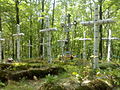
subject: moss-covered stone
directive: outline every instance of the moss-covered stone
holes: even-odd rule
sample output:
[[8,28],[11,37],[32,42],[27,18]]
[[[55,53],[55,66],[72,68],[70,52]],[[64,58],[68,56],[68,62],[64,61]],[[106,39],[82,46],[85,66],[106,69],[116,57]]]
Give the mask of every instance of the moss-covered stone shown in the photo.
[[42,84],[38,90],[65,90],[63,86],[53,83],[44,83],[43,86]]
[[86,83],[83,82],[80,87],[81,90],[112,90],[112,86],[111,88],[108,84],[101,80],[95,79],[97,80],[93,80]]

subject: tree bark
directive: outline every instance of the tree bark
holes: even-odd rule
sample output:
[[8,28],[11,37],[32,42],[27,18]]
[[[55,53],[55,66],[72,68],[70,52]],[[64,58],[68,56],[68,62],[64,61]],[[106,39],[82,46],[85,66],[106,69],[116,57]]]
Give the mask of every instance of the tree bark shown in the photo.
[[[1,9],[0,10],[0,30],[2,33],[2,18],[1,13]],[[1,50],[2,48],[1,52],[2,56],[2,61],[4,58],[3,46],[1,46]],[[1,5],[0,7],[1,8]]]
[[[39,57],[41,57],[43,54],[43,45],[40,45],[39,53]],[[40,43],[43,43],[43,39],[44,35],[42,32],[41,34],[40,37],[41,35],[40,39]],[[44,29],[44,19],[42,19],[41,25],[41,29]],[[44,4],[45,0],[42,0],[42,12],[44,12]],[[43,17],[44,17],[44,15],[40,16]]]
[[[99,50],[100,56],[99,58],[101,61],[102,57],[102,23],[99,27],[100,37]],[[99,14],[100,18],[101,21],[102,19],[102,0],[99,0],[100,5],[99,9],[100,8]]]
[[[17,0],[15,0],[15,4],[16,16],[16,26],[18,23],[18,26],[20,22],[19,17],[19,9],[18,4],[19,6],[19,1]],[[15,54],[15,58],[17,58],[17,43],[16,41],[16,45],[15,43],[16,47]]]
[[54,17],[55,5],[55,0],[54,1],[53,6],[52,17],[52,28],[54,25]]

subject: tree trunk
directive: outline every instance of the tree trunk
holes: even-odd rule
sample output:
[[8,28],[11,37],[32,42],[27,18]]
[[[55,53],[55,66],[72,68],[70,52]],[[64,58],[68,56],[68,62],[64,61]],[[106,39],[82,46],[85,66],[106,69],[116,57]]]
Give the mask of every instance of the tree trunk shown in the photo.
[[[30,35],[29,38],[30,38],[30,55],[29,58],[32,58],[32,34],[33,32],[32,32],[32,13],[30,13],[30,31],[29,34]],[[30,3],[31,3],[31,0],[30,0]],[[31,4],[30,5],[31,5]]]
[[[102,57],[102,23],[99,27],[100,37],[99,50],[100,56],[99,58],[101,61]],[[100,20],[102,20],[102,0],[99,1],[100,5],[100,11],[99,12]]]
[[[1,13],[1,9],[0,10],[0,30],[2,33],[2,22]],[[1,55],[2,61],[4,58],[3,46],[1,46]],[[1,5],[0,7],[1,8]]]
[[[43,45],[40,45],[39,53],[39,57],[41,57],[43,54]],[[43,43],[43,39],[44,35],[41,31],[41,33],[40,37],[41,35],[40,39],[40,43]],[[41,25],[41,29],[44,29],[44,19],[42,19]],[[42,0],[42,12],[44,12],[44,4],[45,0]],[[41,16],[44,17],[44,15]]]
[[[18,4],[19,6],[19,1],[17,0],[15,0],[15,4],[16,14],[16,27],[18,23],[18,26],[20,22],[19,17],[19,9]],[[16,43],[16,49],[15,54],[15,58],[17,58],[17,41]]]
[[54,1],[53,6],[52,17],[52,28],[54,25],[54,17],[55,5],[55,0]]
[[16,24],[19,24],[20,23],[19,16],[19,7],[18,9],[19,1],[17,0],[15,2],[16,14]]
[[66,51],[69,51],[70,45],[69,47],[70,41],[70,37],[69,32],[71,25],[70,19],[71,15],[69,13],[68,15],[68,26],[67,30],[68,28],[67,33],[67,38],[66,47]]

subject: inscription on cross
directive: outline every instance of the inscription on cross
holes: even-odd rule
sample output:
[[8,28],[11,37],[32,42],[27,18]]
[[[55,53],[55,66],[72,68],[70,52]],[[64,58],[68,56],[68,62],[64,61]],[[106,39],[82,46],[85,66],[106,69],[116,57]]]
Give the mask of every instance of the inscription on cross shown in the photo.
[[2,38],[2,32],[0,30],[0,62],[2,62],[2,41],[6,40]]
[[98,50],[99,52],[99,31],[98,26],[102,24],[106,24],[115,22],[115,21],[111,19],[99,20],[98,19],[98,6],[95,2],[94,7],[95,5],[94,11],[95,15],[94,13],[94,21],[81,22],[82,25],[88,25],[86,26],[93,25],[94,25],[94,48],[93,52],[94,56],[93,61],[93,67],[94,69],[98,68],[98,62],[99,58],[98,54],[99,56]]
[[[51,31],[57,31],[57,29],[55,28],[49,28],[49,19],[50,18],[46,17],[47,21],[46,19],[47,23],[46,21],[46,27],[48,28],[40,30],[40,32],[45,32],[46,33],[47,41],[47,54],[48,62],[51,63],[52,63],[51,49]],[[43,44],[44,46],[44,43]]]
[[86,60],[86,41],[93,40],[90,38],[86,38],[86,32],[85,31],[83,32],[84,38],[75,39],[78,40],[83,41],[83,59]]
[[21,25],[17,24],[17,33],[12,35],[16,37],[17,37],[17,61],[20,61],[20,36],[24,36],[24,33],[20,33],[20,26]]
[[108,40],[108,50],[107,57],[107,61],[110,62],[111,56],[111,40],[120,40],[120,38],[114,37],[112,37],[112,33],[110,29],[109,30],[109,34],[108,38],[102,38],[102,40]]

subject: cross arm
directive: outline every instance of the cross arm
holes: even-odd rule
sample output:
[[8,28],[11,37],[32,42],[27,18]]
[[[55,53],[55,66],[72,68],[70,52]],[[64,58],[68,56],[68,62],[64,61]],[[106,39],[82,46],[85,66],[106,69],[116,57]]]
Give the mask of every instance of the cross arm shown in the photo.
[[17,34],[13,34],[13,36],[24,36],[24,33],[19,33]]
[[102,40],[120,40],[120,38],[114,37],[110,38],[102,38]]
[[44,32],[53,31],[57,31],[57,28],[46,28],[48,29],[44,29],[40,30],[40,32]]
[[77,38],[74,40],[93,40],[90,38]]
[[5,39],[0,38],[0,41],[4,41]]
[[68,40],[56,40],[59,42],[68,42]]
[[115,21],[111,19],[103,19],[105,20],[92,21],[81,22],[82,25],[86,26],[90,26],[95,24],[96,23],[98,25],[110,23],[114,23]]

